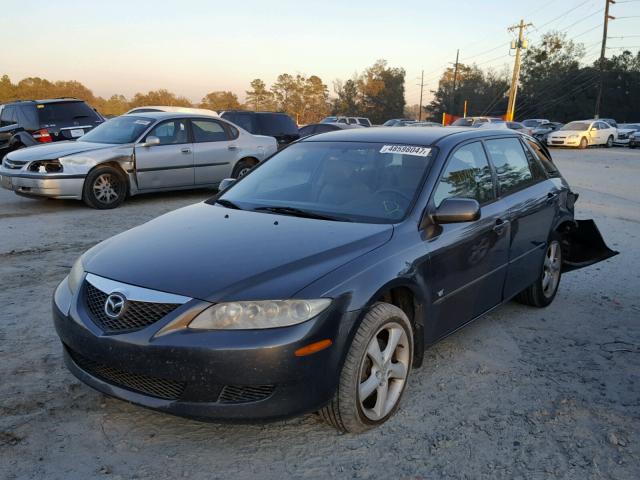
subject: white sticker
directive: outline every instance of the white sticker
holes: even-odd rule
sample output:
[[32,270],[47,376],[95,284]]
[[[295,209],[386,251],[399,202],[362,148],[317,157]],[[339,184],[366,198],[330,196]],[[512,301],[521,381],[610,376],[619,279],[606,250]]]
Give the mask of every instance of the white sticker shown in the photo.
[[147,125],[152,122],[149,121],[143,120],[135,120],[134,123],[136,124]]
[[388,153],[408,155],[427,157],[431,150],[430,148],[417,146],[403,145],[384,145],[381,149],[379,153]]

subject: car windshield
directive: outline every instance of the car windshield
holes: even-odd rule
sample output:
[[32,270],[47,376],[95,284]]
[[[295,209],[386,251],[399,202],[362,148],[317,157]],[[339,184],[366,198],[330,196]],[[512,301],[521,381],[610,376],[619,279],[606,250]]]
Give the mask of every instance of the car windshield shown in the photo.
[[562,127],[560,130],[579,131],[585,131],[589,129],[589,123],[583,122],[570,122]]
[[337,118],[338,117],[332,116],[330,116],[325,118],[319,123],[331,123],[336,122]]
[[143,117],[126,115],[114,118],[98,126],[80,138],[78,141],[95,143],[116,144],[123,144],[135,142],[137,139],[147,128],[153,121],[153,119]]
[[522,122],[522,126],[523,125],[526,127],[534,128],[544,123],[538,120],[525,120]]
[[619,124],[619,128],[622,129],[628,129],[636,131],[640,130],[640,125],[636,124]]
[[471,126],[473,123],[473,119],[467,118],[462,118],[458,119],[451,124],[453,126]]
[[337,220],[370,223],[396,223],[404,218],[416,196],[432,157],[434,149],[422,146],[400,145],[386,145],[381,143],[319,142],[308,141],[291,145],[274,156],[225,192],[217,201],[227,205],[232,204],[242,209],[327,218]]
[[72,124],[77,121],[76,125],[92,124],[101,120],[100,116],[90,107],[86,103],[79,101],[71,102],[55,102],[38,104],[37,108],[40,124],[45,125],[66,124]]

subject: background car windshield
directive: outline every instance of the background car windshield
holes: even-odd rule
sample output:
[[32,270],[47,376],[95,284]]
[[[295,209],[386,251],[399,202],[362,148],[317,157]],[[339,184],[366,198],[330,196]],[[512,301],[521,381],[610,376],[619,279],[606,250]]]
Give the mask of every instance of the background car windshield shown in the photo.
[[84,102],[54,102],[39,104],[37,107],[40,123],[43,125],[54,125],[57,123],[62,123],[66,124],[76,122],[80,125],[91,124],[101,120],[100,116]]
[[221,199],[232,201],[241,208],[250,210],[261,207],[291,207],[350,221],[373,223],[392,223],[400,221],[406,214],[414,199],[433,155],[428,148],[423,148],[423,156],[394,153],[380,153],[385,145],[379,143],[331,142],[302,142],[291,146],[277,154],[243,179],[222,195]]
[[261,128],[261,133],[264,135],[298,135],[298,127],[288,115],[269,114],[267,115],[257,115],[257,121]]
[[589,123],[581,122],[570,122],[559,129],[562,130],[581,131],[585,131],[589,129]]
[[453,126],[470,126],[473,124],[473,120],[472,119],[462,118],[460,119],[458,119],[451,124]]
[[120,116],[112,119],[98,126],[80,138],[80,141],[94,143],[117,144],[122,144],[135,142],[140,135],[144,132],[153,121],[152,119],[135,116]]

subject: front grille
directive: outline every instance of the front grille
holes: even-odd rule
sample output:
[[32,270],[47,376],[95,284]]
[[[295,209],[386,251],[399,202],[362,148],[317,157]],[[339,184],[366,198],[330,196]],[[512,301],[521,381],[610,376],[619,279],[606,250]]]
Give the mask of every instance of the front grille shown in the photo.
[[273,385],[249,386],[234,386],[228,385],[223,388],[218,399],[218,402],[223,403],[242,403],[256,401],[264,399],[271,395],[275,388]]
[[6,158],[4,160],[4,166],[9,169],[13,169],[15,170],[20,169],[28,162],[26,161],[22,161],[10,160]]
[[120,318],[111,318],[105,314],[105,304],[108,294],[95,287],[91,283],[86,282],[85,294],[86,306],[94,323],[107,333],[121,333],[133,331],[141,329],[159,320],[177,308],[180,304],[166,303],[158,303],[135,301],[127,301],[124,312]]
[[177,381],[127,372],[92,360],[66,347],[67,352],[73,360],[80,368],[88,373],[109,383],[122,388],[147,395],[163,399],[172,400],[178,400],[186,387],[186,383]]

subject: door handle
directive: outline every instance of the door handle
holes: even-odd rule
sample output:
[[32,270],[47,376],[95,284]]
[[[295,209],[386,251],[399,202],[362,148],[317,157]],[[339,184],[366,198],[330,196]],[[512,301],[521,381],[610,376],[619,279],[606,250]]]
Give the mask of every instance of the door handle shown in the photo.
[[510,221],[508,220],[497,219],[493,228],[493,230],[498,236],[502,235],[510,223]]
[[548,192],[547,196],[547,200],[546,203],[548,204],[552,204],[558,195],[558,193],[556,192]]
[[189,148],[182,148],[181,151],[181,153],[186,154],[191,153],[191,149]]
[[229,145],[228,148],[228,150],[234,150],[238,149],[238,146],[236,145]]

